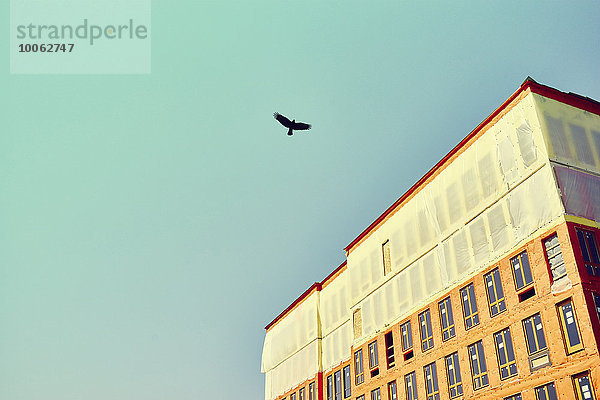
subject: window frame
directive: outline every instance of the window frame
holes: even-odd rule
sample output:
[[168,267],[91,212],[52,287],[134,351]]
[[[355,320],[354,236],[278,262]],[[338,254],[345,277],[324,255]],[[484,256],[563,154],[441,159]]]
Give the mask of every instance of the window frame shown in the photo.
[[[580,330],[578,326],[577,317],[575,310],[573,306],[572,298],[569,298],[557,304],[556,306],[558,313],[561,330],[563,337],[563,342],[564,342],[567,355],[575,353],[584,349],[584,347]],[[571,342],[571,337],[569,334],[568,326],[566,325],[570,325],[574,324],[577,335],[577,339],[579,340],[579,343],[574,345]],[[567,315],[569,311],[565,312],[563,307],[565,307],[570,304],[572,315],[573,313],[572,317]],[[573,318],[573,323],[569,322],[569,318]]]
[[[531,269],[531,265],[529,260],[527,250],[524,250],[518,254],[510,259],[510,264],[516,291],[519,293],[523,291],[532,286],[535,280]],[[527,270],[531,281],[527,282],[527,276],[526,272]],[[519,277],[522,283],[523,284],[519,285],[519,281]],[[526,263],[522,262],[525,258]],[[515,265],[515,261],[517,261],[517,265]]]
[[388,400],[398,400],[397,387],[397,385],[396,380],[392,380],[394,381],[388,382],[387,387],[388,391],[387,392],[388,396]]
[[445,361],[448,387],[449,397],[452,398],[458,397],[463,395],[463,390],[462,379],[460,369],[460,365],[458,356],[458,352],[455,352],[445,357]]
[[379,364],[378,349],[378,340],[376,340],[368,344],[369,352],[369,368],[371,371],[377,368],[378,368]]
[[333,400],[333,374],[329,374],[326,378],[326,396],[327,400]]
[[290,394],[290,400],[296,400],[296,392],[294,392]]
[[[412,335],[411,320],[409,319],[400,325],[401,341],[402,350],[404,354],[412,350],[413,348],[413,340]],[[406,341],[410,341],[409,346],[405,346],[407,345]],[[407,327],[406,329],[404,328]]]
[[381,392],[379,387],[375,388],[376,389],[371,390],[371,400],[381,400]]
[[[489,386],[489,379],[482,340],[480,340],[470,345],[467,348],[470,361],[470,365],[474,391]],[[477,373],[475,369],[475,368],[477,368]]]
[[592,292],[592,301],[593,301],[596,312],[596,315],[598,319],[599,324],[600,322],[600,294],[595,292]]
[[[548,349],[547,342],[543,328],[542,318],[539,312],[529,317],[522,320],[522,325],[525,338],[528,355],[532,356]],[[530,336],[528,333],[527,322],[530,324],[531,328],[532,339],[534,339],[534,343],[530,343]],[[543,343],[543,348],[541,345],[541,340]],[[536,346],[532,349],[532,345]]]
[[[592,381],[589,375],[589,371],[586,371],[572,376],[572,380],[574,387],[577,400],[595,400],[596,398],[595,392]],[[590,397],[585,397],[585,394],[583,392],[581,383],[579,380],[584,378],[588,379],[587,380],[587,385],[589,385],[589,389]]]
[[342,371],[341,369],[334,372],[333,386],[334,390],[333,389],[334,397],[333,395],[334,400],[342,400],[343,387],[342,386]]
[[[429,364],[428,364],[423,367],[424,373],[425,384],[426,392],[426,400],[439,400],[440,398],[438,381],[437,376],[437,372],[436,363],[435,361]],[[429,385],[429,381],[431,381],[431,385]]]
[[[597,237],[594,231],[580,227],[575,227],[576,236],[585,270],[589,277],[600,278],[600,256]],[[589,236],[582,237],[580,234]],[[589,250],[594,249],[593,253]],[[585,245],[585,253],[583,247]],[[590,247],[590,240],[592,245]],[[586,261],[586,254],[588,259]]]
[[[544,391],[544,400],[558,400],[558,394],[554,382],[549,382],[545,384],[535,387],[534,390],[536,398],[536,400],[541,400],[541,399],[539,395],[539,391],[542,390]],[[552,389],[554,396],[551,396],[550,388]]]
[[362,349],[358,349],[358,350],[354,352],[354,356],[355,376],[355,385],[359,385],[363,383],[364,383],[364,364],[363,360]]
[[417,400],[418,398],[418,387],[416,381],[416,371],[412,371],[405,375],[404,378],[406,394],[406,399],[409,400]]
[[[486,287],[486,291],[490,313],[490,317],[492,318],[505,312],[507,308],[506,305],[506,301],[502,285],[502,281],[500,271],[498,267],[496,267],[488,273],[483,276]],[[494,298],[496,298],[492,301],[489,287],[493,288]],[[490,281],[488,281],[488,277],[492,277]],[[494,307],[496,307],[496,311],[494,314]]]
[[305,388],[303,386],[301,389],[300,387],[298,394],[299,392],[299,400],[306,400],[305,392]]
[[[395,367],[395,354],[394,350],[393,331],[391,330],[385,334],[384,337],[384,341],[386,358],[386,362],[387,368],[388,370],[394,367]],[[388,336],[390,339],[389,344],[388,341]]]
[[316,400],[315,386],[316,386],[315,382],[314,381],[310,383],[309,384],[309,396],[308,400]]
[[342,368],[343,390],[344,394],[344,398],[352,397],[351,396],[351,376],[350,365],[347,365]]
[[522,394],[520,393],[516,393],[516,394],[505,397],[503,400],[522,400]]
[[[466,286],[460,289],[461,302],[462,306],[464,323],[465,323],[465,330],[468,330],[478,325],[480,321],[479,316],[475,293],[474,285],[473,281]],[[471,326],[469,326],[469,321],[471,322]],[[468,310],[465,308],[468,307]]]
[[[430,309],[428,308],[422,312],[418,315],[419,321],[419,325],[421,344],[422,352],[425,352],[429,350],[434,347],[433,334]],[[425,326],[425,330],[423,329]]]
[[438,303],[438,309],[440,318],[442,334],[442,340],[446,341],[456,336],[456,331],[453,314],[451,300],[450,295]]
[[[518,367],[516,363],[516,358],[514,352],[514,346],[512,341],[512,337],[509,326],[501,331],[494,333],[494,339],[500,378],[502,381],[518,374]],[[503,377],[502,372],[505,367],[509,374]],[[501,343],[498,342],[499,334],[502,339]],[[511,367],[514,366],[514,372],[511,374]],[[501,362],[504,355],[505,362]],[[510,342],[510,347],[506,344]]]

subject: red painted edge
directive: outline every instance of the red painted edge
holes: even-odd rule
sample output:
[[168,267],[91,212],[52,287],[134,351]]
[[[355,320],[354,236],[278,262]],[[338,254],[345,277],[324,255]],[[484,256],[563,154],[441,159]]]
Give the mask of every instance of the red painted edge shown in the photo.
[[291,304],[282,312],[271,322],[264,328],[267,330],[277,322],[284,316],[293,308],[307,297],[314,291],[321,291],[321,284],[318,282],[316,282],[312,285],[303,293]]
[[286,315],[292,309],[301,302],[316,289],[316,291],[321,291],[323,285],[335,275],[339,271],[346,266],[347,261],[346,260],[341,264],[332,272],[325,278],[320,282],[316,282],[312,285],[302,294],[289,306],[274,319],[264,329],[267,330]]
[[324,391],[323,372],[321,371],[320,370],[317,374],[317,378],[319,382],[318,389],[318,400],[323,400],[324,398]]
[[521,85],[519,89],[515,92],[460,142],[404,194],[385,211],[358,236],[348,245],[344,249],[347,255],[353,247],[369,234],[408,197],[423,185],[424,182],[440,168],[471,139],[500,113],[516,98],[527,89],[542,96],[600,115],[600,102],[594,100],[577,94],[562,92],[554,88],[537,83],[532,78],[528,77]]

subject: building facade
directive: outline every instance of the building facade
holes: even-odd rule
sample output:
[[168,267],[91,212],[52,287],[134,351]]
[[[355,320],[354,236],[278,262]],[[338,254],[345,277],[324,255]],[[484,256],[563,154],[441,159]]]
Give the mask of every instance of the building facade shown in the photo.
[[600,102],[542,85],[528,78],[520,88],[387,210],[346,247],[347,260],[322,281],[313,285],[267,326],[262,358],[266,400],[369,400],[508,399],[513,400],[598,399],[600,387],[600,201]]

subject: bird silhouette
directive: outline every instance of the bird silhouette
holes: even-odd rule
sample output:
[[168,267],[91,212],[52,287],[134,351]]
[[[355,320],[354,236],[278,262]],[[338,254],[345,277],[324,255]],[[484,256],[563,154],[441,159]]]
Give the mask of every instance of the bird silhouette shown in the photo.
[[287,136],[293,135],[293,130],[307,130],[311,129],[311,125],[293,120],[291,122],[288,118],[276,112],[274,114],[274,118],[281,123],[284,127],[288,128]]

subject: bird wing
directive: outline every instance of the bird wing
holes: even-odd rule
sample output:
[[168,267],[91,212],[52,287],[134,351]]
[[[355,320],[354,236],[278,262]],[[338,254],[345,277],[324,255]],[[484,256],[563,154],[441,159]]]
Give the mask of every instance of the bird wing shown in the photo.
[[274,112],[274,118],[278,121],[284,126],[288,128],[292,125],[292,123],[289,119],[282,115],[276,112],[275,114]]
[[311,129],[311,125],[309,124],[298,122],[299,123],[295,123],[292,128],[295,130],[306,130]]

